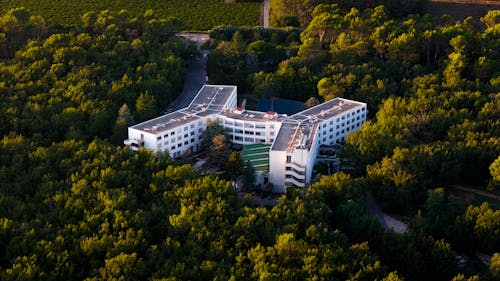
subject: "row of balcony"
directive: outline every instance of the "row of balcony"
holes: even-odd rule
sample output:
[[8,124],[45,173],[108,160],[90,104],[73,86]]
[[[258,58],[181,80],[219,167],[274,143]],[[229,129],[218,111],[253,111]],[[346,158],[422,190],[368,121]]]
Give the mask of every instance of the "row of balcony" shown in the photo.
[[285,184],[288,185],[294,185],[298,187],[304,187],[306,186],[305,182],[295,180],[294,178],[285,178]]
[[304,166],[299,164],[295,162],[287,162],[286,164],[285,162],[285,167],[288,168],[290,168],[298,172],[305,172],[306,170]]

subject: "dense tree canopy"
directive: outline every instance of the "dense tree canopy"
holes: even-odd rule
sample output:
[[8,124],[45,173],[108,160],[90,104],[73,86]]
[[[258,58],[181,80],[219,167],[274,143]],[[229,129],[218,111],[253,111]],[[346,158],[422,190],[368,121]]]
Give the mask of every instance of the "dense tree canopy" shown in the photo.
[[[0,27],[0,34],[6,35],[7,50],[11,50],[0,64],[0,86],[2,94],[0,98],[0,117],[3,121],[0,126],[0,133],[4,135],[12,130],[45,144],[70,138],[77,139],[87,139],[97,136],[105,138],[110,135],[120,106],[127,103],[137,122],[156,116],[160,108],[170,102],[179,93],[183,78],[184,68],[182,57],[189,57],[191,51],[182,40],[173,36],[179,29],[179,23],[174,19],[165,20],[159,19],[150,11],[139,18],[129,19],[124,11],[116,14],[106,11],[84,14],[81,28],[63,33],[51,33],[50,30],[36,31],[37,27],[31,22],[38,18],[31,15],[24,9],[20,8],[6,13],[0,21],[6,24]],[[19,24],[15,27],[7,24],[8,20]],[[11,34],[10,28],[15,28],[16,32]],[[42,18],[38,23],[43,24]]]
[[[239,197],[230,182],[172,159],[165,153],[135,152],[119,146],[129,125],[153,117],[179,93],[187,59],[196,54],[193,47],[174,35],[181,25],[176,19],[160,19],[151,10],[136,18],[129,18],[126,12],[92,12],[83,16],[81,25],[67,29],[46,27],[43,17],[32,15],[23,8],[8,11],[0,16],[0,280],[10,280],[306,280],[493,280],[498,277],[498,254],[492,255],[490,269],[471,263],[461,268],[456,255],[492,254],[500,248],[500,212],[493,203],[471,204],[454,192],[453,185],[488,187],[493,193],[498,186],[500,101],[498,11],[489,12],[482,20],[484,27],[475,26],[469,19],[459,23],[427,16],[392,17],[383,6],[371,8],[372,2],[355,1],[356,9],[315,1],[295,1],[309,4],[312,12],[296,14],[310,19],[299,22],[303,29],[214,28],[214,45],[206,67],[211,79],[220,83],[242,83],[257,96],[269,95],[309,100],[308,106],[340,96],[368,102],[371,120],[348,138],[342,158],[350,172],[324,176],[306,189],[289,188],[274,207],[263,208]],[[222,126],[210,123],[202,144],[232,181],[241,174],[248,190],[253,188],[254,172],[235,152],[230,153]],[[385,210],[409,216],[409,232],[400,234],[385,230],[370,215],[365,192],[370,190]]]

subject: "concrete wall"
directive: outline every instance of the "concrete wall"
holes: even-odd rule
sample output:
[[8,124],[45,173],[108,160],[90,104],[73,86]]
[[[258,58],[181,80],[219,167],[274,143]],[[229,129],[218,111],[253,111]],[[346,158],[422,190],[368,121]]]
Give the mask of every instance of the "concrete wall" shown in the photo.
[[269,164],[270,168],[269,175],[269,180],[273,185],[273,192],[286,192],[285,183],[285,171],[286,155],[286,151],[274,151],[270,150],[270,160]]

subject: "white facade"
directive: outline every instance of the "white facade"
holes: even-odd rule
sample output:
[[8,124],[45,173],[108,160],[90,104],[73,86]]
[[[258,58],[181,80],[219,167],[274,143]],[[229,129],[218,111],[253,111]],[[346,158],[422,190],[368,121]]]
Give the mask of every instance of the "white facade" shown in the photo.
[[237,144],[244,144],[261,143],[272,144],[269,154],[269,181],[274,185],[274,191],[285,192],[287,186],[294,186],[305,187],[311,180],[312,172],[320,145],[331,145],[345,141],[346,135],[360,128],[366,119],[366,103],[337,98],[290,116],[268,112],[251,111],[236,107],[237,95],[237,87],[233,86],[204,85],[189,106],[178,111],[129,127],[128,132],[128,139],[123,142],[134,150],[141,147],[148,148],[154,151],[169,151],[170,156],[176,158],[199,151],[202,133],[206,128],[208,121],[217,119],[225,129],[230,141]]

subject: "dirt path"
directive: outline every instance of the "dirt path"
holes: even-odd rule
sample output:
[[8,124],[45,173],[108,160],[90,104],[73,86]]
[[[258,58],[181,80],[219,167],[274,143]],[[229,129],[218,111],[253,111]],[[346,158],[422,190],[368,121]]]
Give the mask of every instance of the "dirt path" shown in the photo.
[[484,191],[477,189],[470,188],[462,186],[457,185],[453,185],[450,187],[463,191],[468,192],[485,196],[500,201],[500,196]]

